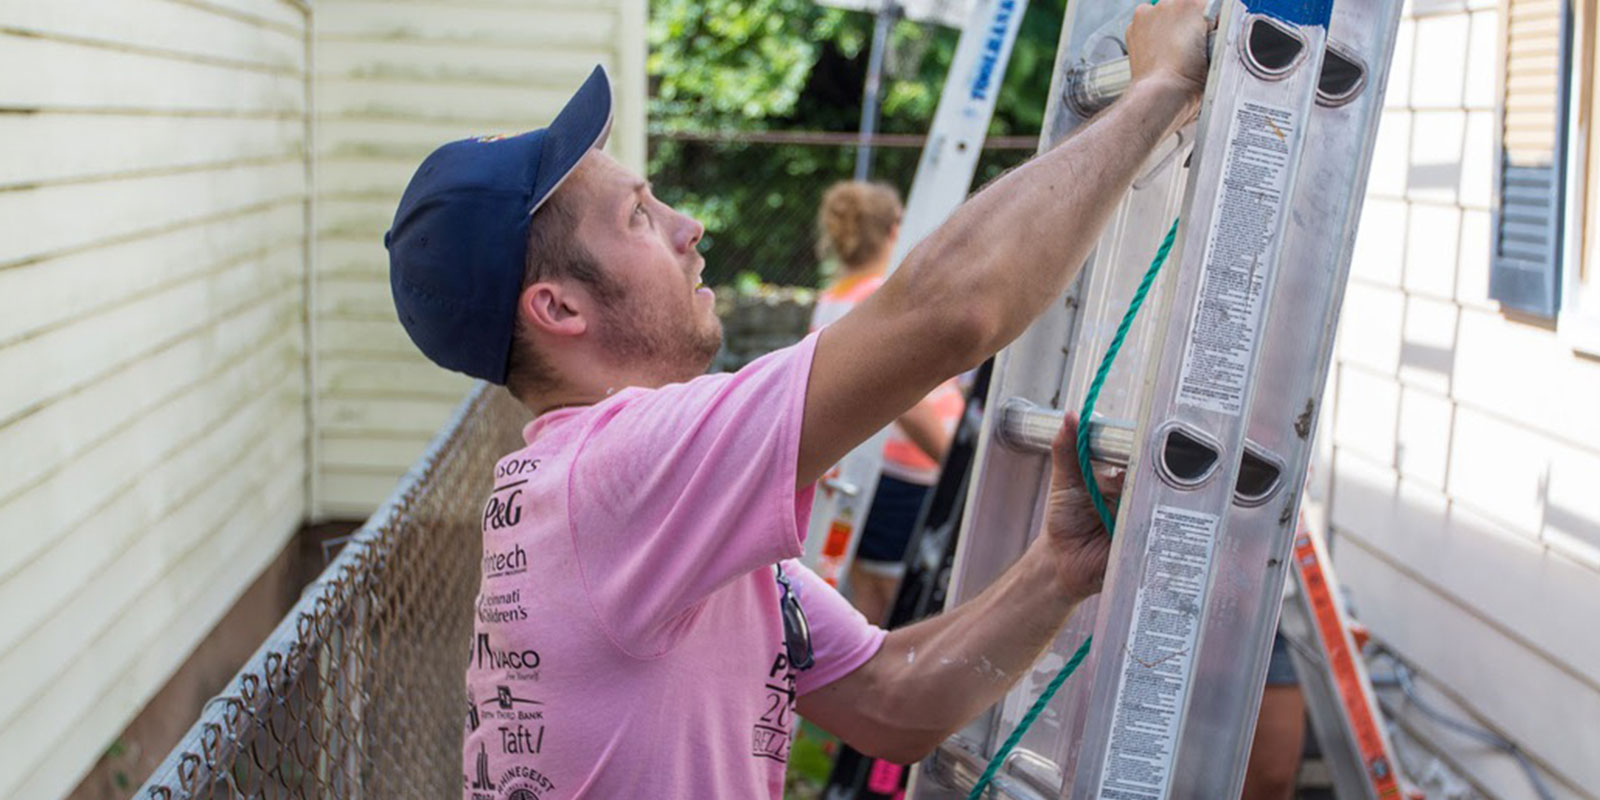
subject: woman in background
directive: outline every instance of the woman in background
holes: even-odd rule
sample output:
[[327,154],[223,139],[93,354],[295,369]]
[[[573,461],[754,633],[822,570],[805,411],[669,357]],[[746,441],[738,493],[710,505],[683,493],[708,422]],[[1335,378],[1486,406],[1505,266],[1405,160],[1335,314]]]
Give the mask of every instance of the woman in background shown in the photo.
[[[964,398],[954,379],[941,385],[892,425],[885,447],[882,473],[850,571],[847,585],[852,603],[873,623],[884,624],[903,572],[903,556],[923,503],[938,477],[939,467],[964,408]],[[824,194],[818,216],[819,256],[836,259],[841,269],[820,293],[812,316],[812,331],[834,322],[883,284],[898,235],[903,208],[895,189],[883,184],[850,181],[834,184]]]

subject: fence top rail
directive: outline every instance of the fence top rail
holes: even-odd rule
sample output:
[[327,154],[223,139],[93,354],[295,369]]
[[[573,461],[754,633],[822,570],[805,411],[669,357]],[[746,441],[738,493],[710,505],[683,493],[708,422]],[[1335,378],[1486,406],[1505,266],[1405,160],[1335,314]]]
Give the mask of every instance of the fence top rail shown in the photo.
[[[726,143],[787,144],[841,147],[860,145],[862,138],[860,134],[852,132],[814,131],[695,131],[660,129],[651,129],[650,136],[654,138],[683,141]],[[868,144],[874,147],[903,148],[923,148],[928,138],[922,134],[902,134],[874,133],[867,137]],[[983,150],[1020,150],[1032,152],[1038,149],[1038,135],[1026,136],[989,136],[984,141]]]

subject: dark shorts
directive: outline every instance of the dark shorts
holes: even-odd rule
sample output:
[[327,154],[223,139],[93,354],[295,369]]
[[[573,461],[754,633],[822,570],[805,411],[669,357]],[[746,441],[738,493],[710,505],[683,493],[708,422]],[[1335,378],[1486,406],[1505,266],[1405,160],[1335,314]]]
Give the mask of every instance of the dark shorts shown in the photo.
[[857,548],[856,559],[868,561],[897,563],[902,561],[924,501],[932,487],[915,484],[884,475],[880,479],[863,530],[862,538]]
[[1298,682],[1286,641],[1281,634],[1275,634],[1265,685],[1270,686],[1295,686]]

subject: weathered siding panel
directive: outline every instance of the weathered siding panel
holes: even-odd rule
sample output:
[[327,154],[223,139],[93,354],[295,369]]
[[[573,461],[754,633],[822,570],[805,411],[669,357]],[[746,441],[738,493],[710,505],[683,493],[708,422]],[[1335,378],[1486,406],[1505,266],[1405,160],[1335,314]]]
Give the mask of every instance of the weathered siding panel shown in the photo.
[[304,9],[282,0],[89,2],[7,3],[0,43],[0,231],[0,529],[0,797],[55,797],[68,791],[283,545],[306,512],[306,398],[303,306],[307,247],[307,27]]
[[[1354,607],[1380,641],[1415,667],[1429,695],[1516,742],[1542,770],[1560,797],[1597,797],[1600,703],[1600,549],[1600,362],[1579,357],[1548,328],[1507,317],[1488,295],[1492,232],[1494,125],[1498,124],[1496,53],[1502,46],[1501,14],[1489,2],[1439,2],[1404,22],[1341,327],[1333,396],[1323,435],[1331,437],[1329,516],[1340,577],[1352,590]],[[1508,757],[1453,735],[1408,710],[1401,724],[1441,749],[1464,773],[1495,797],[1533,796],[1527,780]]]
[[[83,41],[66,42],[55,38],[5,34],[0,37],[0,94],[8,107],[85,111],[118,111],[134,114],[158,111],[179,114],[226,114],[236,116],[294,116],[303,112],[305,95],[303,78],[293,72],[271,71],[165,55],[147,50],[125,50]],[[42,69],[45,64],[71,64],[69,72]]]
[[469,383],[465,379],[428,365],[397,324],[389,293],[386,252],[381,244],[400,194],[418,163],[438,144],[468,136],[527,130],[547,123],[597,62],[612,74],[617,104],[609,151],[633,167],[642,169],[644,157],[644,3],[640,0],[496,2],[325,0],[316,4],[317,238],[315,302],[317,382],[316,513],[327,516],[363,516],[371,510],[419,453]]

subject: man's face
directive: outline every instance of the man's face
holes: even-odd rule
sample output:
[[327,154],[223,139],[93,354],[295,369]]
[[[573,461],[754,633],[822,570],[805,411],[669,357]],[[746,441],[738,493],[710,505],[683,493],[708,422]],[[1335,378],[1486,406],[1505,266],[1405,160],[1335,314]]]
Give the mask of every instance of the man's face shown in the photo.
[[703,225],[654,198],[647,182],[601,151],[590,151],[559,191],[573,191],[578,214],[577,237],[601,268],[623,291],[621,300],[602,310],[595,334],[611,356],[630,366],[648,365],[663,382],[684,381],[705,372],[720,346],[723,334],[711,290],[699,284],[705,261],[695,249],[704,232]]

